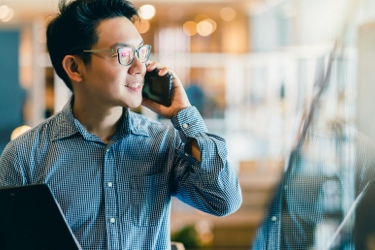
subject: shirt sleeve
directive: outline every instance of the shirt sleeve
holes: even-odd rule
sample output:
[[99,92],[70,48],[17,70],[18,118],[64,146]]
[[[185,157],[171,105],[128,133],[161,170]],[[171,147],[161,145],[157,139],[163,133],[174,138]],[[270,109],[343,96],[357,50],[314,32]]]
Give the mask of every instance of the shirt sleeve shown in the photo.
[[23,174],[21,167],[20,160],[17,155],[17,151],[13,142],[10,142],[5,148],[1,156],[0,157],[0,187],[7,186],[17,186],[26,184],[26,180]]
[[174,195],[182,201],[200,210],[218,216],[224,216],[234,212],[239,208],[242,202],[242,196],[237,174],[228,163],[227,156],[227,149],[225,140],[219,136],[209,133],[203,119],[195,107],[191,107],[180,111],[176,117],[172,118],[171,122],[178,131],[182,142],[186,144],[192,139],[196,140],[199,146],[201,157],[201,162],[197,161],[194,157],[184,152],[178,152],[179,157],[177,157],[176,166],[174,170],[175,176],[174,181],[175,193]]

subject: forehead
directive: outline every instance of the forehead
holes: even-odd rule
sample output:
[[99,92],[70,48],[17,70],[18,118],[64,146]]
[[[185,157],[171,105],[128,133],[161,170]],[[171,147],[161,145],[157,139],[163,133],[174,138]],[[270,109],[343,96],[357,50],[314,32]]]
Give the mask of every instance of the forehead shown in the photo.
[[120,43],[125,44],[131,45],[137,47],[143,40],[137,29],[131,21],[125,17],[116,17],[114,18],[106,19],[101,21],[98,26],[96,30],[98,35],[98,43],[93,47],[110,47]]

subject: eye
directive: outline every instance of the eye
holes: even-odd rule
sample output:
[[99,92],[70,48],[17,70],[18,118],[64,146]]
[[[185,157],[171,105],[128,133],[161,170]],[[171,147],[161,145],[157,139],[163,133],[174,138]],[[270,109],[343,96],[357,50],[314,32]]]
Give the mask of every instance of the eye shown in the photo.
[[119,51],[120,55],[120,57],[125,58],[130,57],[130,51],[125,49],[123,49]]

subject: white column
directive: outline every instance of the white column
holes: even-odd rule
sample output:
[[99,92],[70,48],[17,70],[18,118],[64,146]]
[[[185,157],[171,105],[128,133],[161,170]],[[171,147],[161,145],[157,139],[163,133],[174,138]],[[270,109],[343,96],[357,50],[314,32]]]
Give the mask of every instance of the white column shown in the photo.
[[373,140],[375,140],[375,125],[374,112],[373,110],[375,106],[375,43],[375,20],[359,27],[358,36],[358,77],[357,102],[357,124],[359,131],[363,132]]

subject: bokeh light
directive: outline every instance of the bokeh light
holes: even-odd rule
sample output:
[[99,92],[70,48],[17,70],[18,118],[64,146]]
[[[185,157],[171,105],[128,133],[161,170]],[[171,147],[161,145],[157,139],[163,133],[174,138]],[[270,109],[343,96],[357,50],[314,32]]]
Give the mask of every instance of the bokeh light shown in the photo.
[[13,9],[9,8],[7,5],[4,5],[0,6],[0,20],[4,22],[8,22],[14,17],[14,13]]
[[194,36],[197,32],[197,23],[193,21],[188,21],[183,24],[183,31],[186,35],[190,36]]
[[212,26],[212,32],[211,33],[215,32],[217,27],[217,23],[212,19],[208,18],[203,21],[205,21],[209,22]]
[[134,23],[137,29],[140,34],[143,34],[149,31],[150,29],[150,22],[147,20],[140,20],[142,21],[138,21]]
[[211,24],[212,23],[206,20],[208,19],[202,21],[197,24],[197,31],[199,35],[204,36],[208,36],[212,33],[214,29],[212,24]]
[[229,7],[223,7],[220,11],[220,17],[225,21],[231,21],[235,18],[237,14],[235,10],[233,8]]
[[140,14],[140,15],[142,18],[143,19],[148,20],[152,19],[155,15],[156,11],[154,6],[149,4],[145,4],[147,5],[144,5],[139,8]]
[[23,125],[21,126],[20,126],[14,129],[11,134],[11,138],[9,139],[13,140],[24,133],[31,129],[31,127],[27,125]]

